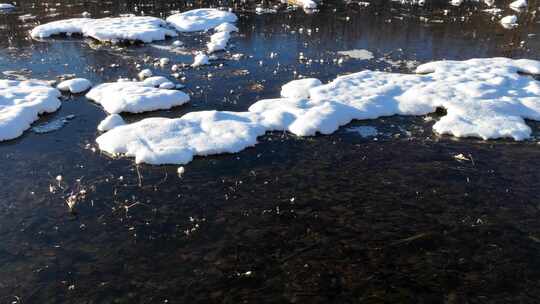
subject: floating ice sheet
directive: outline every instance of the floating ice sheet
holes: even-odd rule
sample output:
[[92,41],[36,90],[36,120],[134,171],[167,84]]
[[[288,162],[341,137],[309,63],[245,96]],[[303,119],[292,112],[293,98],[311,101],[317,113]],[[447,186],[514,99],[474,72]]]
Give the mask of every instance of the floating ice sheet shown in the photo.
[[[329,134],[353,120],[371,119],[398,114],[405,115],[424,115],[435,111],[439,107],[444,107],[448,113],[432,126],[435,132],[460,137],[500,138],[505,137],[521,140],[528,138],[532,132],[523,119],[540,120],[540,83],[531,77],[520,73],[540,74],[540,62],[526,59],[489,58],[463,61],[439,61],[421,65],[416,69],[417,74],[404,74],[370,71],[365,71],[340,77],[327,84],[309,89],[309,98],[284,98],[257,101],[245,112],[227,112],[213,111],[193,112],[176,119],[160,118],[145,119],[136,123],[115,128],[96,139],[100,149],[109,153],[135,157],[137,163],[162,164],[185,164],[197,155],[201,156],[222,153],[233,153],[256,144],[258,136],[273,130],[288,131],[300,136],[311,136],[318,133]],[[298,86],[298,91],[305,91],[305,87]]]
[[351,58],[361,60],[369,60],[374,58],[374,57],[373,53],[367,50],[363,49],[353,49],[355,50],[342,51],[338,52],[338,54],[350,57]]
[[43,82],[33,81],[22,81],[0,80],[0,141],[13,139],[22,135],[24,131],[30,128],[31,124],[38,119],[40,114],[55,112],[61,105],[59,98],[61,94],[58,90],[51,87],[47,84]]
[[60,129],[65,125],[71,120],[75,118],[75,115],[69,115],[67,116],[52,120],[52,121],[45,123],[32,127],[32,131],[39,134],[49,133]]
[[77,18],[55,21],[38,26],[31,31],[31,37],[41,39],[60,34],[72,35],[73,34],[81,34],[84,36],[93,38],[100,41],[114,42],[123,41],[141,41],[146,43],[158,40],[163,40],[167,37],[174,37],[178,34],[173,30],[169,29],[165,21],[161,19],[153,17],[130,16],[128,17],[118,17],[97,19],[85,18]]
[[376,127],[370,126],[359,126],[355,127],[347,128],[346,131],[359,134],[362,137],[366,138],[370,137],[374,137],[378,135],[379,133]]

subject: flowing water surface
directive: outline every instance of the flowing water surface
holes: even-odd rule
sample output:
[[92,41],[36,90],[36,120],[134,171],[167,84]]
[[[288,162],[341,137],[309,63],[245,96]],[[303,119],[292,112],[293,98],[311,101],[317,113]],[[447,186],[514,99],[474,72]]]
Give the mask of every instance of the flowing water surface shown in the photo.
[[[0,303],[536,303],[540,302],[540,123],[530,122],[534,137],[528,141],[459,139],[432,134],[431,127],[442,112],[423,117],[396,116],[351,123],[331,135],[300,138],[287,133],[269,133],[259,139],[261,143],[240,153],[196,158],[179,178],[176,166],[136,166],[132,159],[113,159],[99,152],[95,144],[96,126],[107,113],[81,95],[64,95],[60,111],[42,117],[35,126],[70,116],[59,130],[44,133],[28,131],[18,139],[0,143]],[[379,1],[365,7],[355,2],[327,1],[319,12],[309,13],[279,5],[277,13],[256,15],[255,3],[157,0],[73,1],[21,0],[16,11],[0,14],[0,78],[53,80],[71,74],[99,83],[138,75],[137,63],[170,78],[170,67],[154,67],[147,58],[170,58],[172,63],[191,63],[194,51],[205,48],[209,34],[182,34],[177,38],[186,44],[183,52],[170,52],[171,40],[146,44],[112,46],[79,37],[32,40],[27,32],[39,23],[77,16],[86,11],[96,18],[130,13],[166,17],[173,12],[199,7],[231,7],[239,16],[240,33],[231,39],[229,50],[212,66],[182,69],[191,103],[171,110],[124,116],[130,122],[153,116],[179,117],[187,112],[212,109],[242,111],[261,98],[278,97],[282,84],[302,76],[328,81],[340,75],[368,69],[411,73],[418,64],[434,60],[502,56],[540,60],[540,26],[533,1],[528,12],[520,13],[520,26],[512,31],[502,28],[481,3],[464,3],[460,8],[434,2],[422,7]],[[347,58],[337,52],[364,49],[373,53],[373,59]],[[74,214],[69,212],[65,199],[78,192]],[[232,60],[232,54],[244,54],[240,60]],[[495,3],[498,7],[507,8],[507,2]],[[464,160],[454,158],[462,153]]]

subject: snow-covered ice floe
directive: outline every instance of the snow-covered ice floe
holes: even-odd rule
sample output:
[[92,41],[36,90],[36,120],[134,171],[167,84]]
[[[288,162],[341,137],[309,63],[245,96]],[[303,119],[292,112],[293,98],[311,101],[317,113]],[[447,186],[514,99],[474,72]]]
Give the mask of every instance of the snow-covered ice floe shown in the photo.
[[518,19],[517,16],[513,15],[508,15],[510,16],[503,17],[500,21],[500,23],[504,28],[508,29],[512,29],[518,26],[518,22],[517,24]]
[[0,10],[10,10],[15,9],[15,6],[13,4],[5,3],[0,3]]
[[[97,138],[98,147],[109,154],[135,157],[136,163],[163,164],[186,164],[196,155],[202,156],[223,153],[234,153],[257,143],[257,137],[268,131],[288,131],[300,136],[311,136],[317,133],[329,134],[353,120],[373,119],[397,114],[406,115],[425,115],[442,106],[448,113],[433,125],[435,133],[453,135],[459,137],[479,137],[484,139],[508,137],[517,140],[527,139],[532,132],[523,119],[540,120],[540,83],[529,76],[521,74],[540,74],[540,62],[526,59],[489,58],[463,61],[439,61],[420,65],[414,74],[401,74],[367,70],[338,78],[327,84],[309,88],[309,98],[286,98],[262,100],[255,103],[245,112],[206,111],[189,113],[180,118],[148,118],[132,124],[117,127]],[[297,91],[306,91],[303,87],[297,85]]]
[[74,78],[76,79],[72,79],[63,81],[57,85],[57,88],[62,91],[70,92],[74,94],[82,93],[83,92],[91,88],[92,87],[92,83],[88,80],[83,78]]
[[210,64],[209,59],[209,57],[205,54],[201,52],[199,52],[194,58],[194,62],[190,65],[193,67],[197,67]]
[[367,50],[363,49],[352,49],[354,50],[343,51],[339,51],[338,54],[342,55],[347,56],[353,59],[364,60],[370,60],[374,58],[374,57],[373,53]]
[[290,98],[309,98],[309,90],[314,87],[322,85],[322,83],[319,79],[313,78],[304,78],[306,79],[294,80],[282,86],[281,93],[280,92],[281,97]]
[[360,136],[365,138],[372,137],[379,135],[379,132],[376,127],[370,126],[359,126],[355,127],[347,128],[346,131],[359,134]]
[[35,81],[22,81],[0,80],[0,141],[8,140],[16,138],[22,135],[25,130],[29,129],[32,123],[38,119],[40,114],[54,112],[60,107],[61,103],[59,99],[61,93],[56,89],[43,82]]
[[171,25],[181,32],[189,32],[206,31],[214,28],[224,23],[233,23],[237,21],[237,16],[233,13],[216,9],[206,8],[196,9],[177,14],[172,15],[166,19]]
[[296,0],[295,2],[297,3],[305,9],[316,9],[317,7],[317,3],[315,1],[311,0]]
[[510,3],[509,6],[511,9],[519,11],[524,9],[527,8],[528,5],[527,0],[517,0]]
[[125,125],[125,122],[122,117],[118,114],[111,114],[99,123],[97,129],[100,131],[104,132],[112,129],[121,125]]
[[36,39],[43,39],[55,35],[64,34],[68,35],[77,34],[81,34],[84,36],[93,38],[100,41],[108,42],[131,41],[141,41],[146,43],[158,40],[163,40],[169,37],[174,37],[178,34],[173,30],[169,29],[165,21],[161,19],[153,17],[130,16],[128,17],[117,17],[97,19],[85,18],[76,18],[56,21],[37,26],[31,32],[31,36]]
[[[96,86],[86,94],[87,98],[101,105],[109,114],[116,114],[124,112],[136,113],[140,113],[149,111],[169,109],[173,107],[182,105],[188,102],[190,98],[186,93],[179,91],[153,87],[156,83],[152,78],[149,78],[142,82],[120,82],[106,83]],[[161,79],[156,82],[160,85],[165,82]]]
[[208,51],[210,53],[223,50],[225,49],[231,36],[231,32],[238,32],[238,28],[230,23],[223,23],[214,29],[215,33],[210,37],[210,41],[207,45]]

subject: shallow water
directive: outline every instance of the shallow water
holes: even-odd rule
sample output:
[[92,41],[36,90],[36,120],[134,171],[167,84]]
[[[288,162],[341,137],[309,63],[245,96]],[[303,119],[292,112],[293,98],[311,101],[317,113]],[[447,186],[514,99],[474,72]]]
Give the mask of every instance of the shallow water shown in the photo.
[[[38,135],[30,130],[18,139],[0,144],[0,303],[445,303],[537,303],[540,299],[539,147],[540,123],[530,122],[534,137],[528,141],[457,139],[435,136],[430,128],[440,113],[424,117],[391,117],[351,123],[332,135],[301,138],[285,133],[271,133],[260,138],[260,144],[237,154],[196,158],[179,178],[176,166],[135,166],[131,159],[112,159],[95,150],[96,126],[106,115],[103,110],[80,95],[65,95],[60,111],[42,117],[37,125],[76,115],[59,130]],[[70,73],[99,83],[137,75],[136,64],[152,68],[157,75],[170,76],[169,68],[155,68],[143,58],[169,57],[173,63],[191,63],[191,52],[203,48],[209,35],[191,34],[178,37],[186,44],[186,55],[147,45],[113,47],[77,37],[32,41],[27,32],[38,22],[76,16],[87,10],[94,17],[133,13],[165,17],[172,11],[208,5],[233,7],[239,15],[240,34],[232,38],[230,52],[214,66],[184,70],[186,90],[192,97],[190,103],[172,110],[126,116],[129,122],[152,116],[174,117],[200,109],[245,110],[258,99],[278,96],[281,85],[303,74],[327,81],[339,75],[369,69],[409,72],[418,64],[433,60],[499,56],[540,59],[540,32],[540,26],[532,11],[523,13],[518,29],[505,30],[475,3],[456,8],[438,3],[422,8],[383,2],[364,8],[355,3],[329,2],[314,14],[280,8],[277,14],[255,15],[253,6],[232,2],[106,1],[23,1],[17,10],[0,16],[0,68],[5,78],[32,78],[49,80]],[[339,51],[366,49],[374,54],[373,60],[346,59],[341,65],[333,61]],[[377,128],[377,137],[364,137],[346,129],[363,126]],[[76,193],[75,215],[70,213],[65,200]],[[229,59],[237,52],[245,55],[239,61]],[[154,44],[168,46],[172,39]],[[454,158],[463,153],[465,161]]]

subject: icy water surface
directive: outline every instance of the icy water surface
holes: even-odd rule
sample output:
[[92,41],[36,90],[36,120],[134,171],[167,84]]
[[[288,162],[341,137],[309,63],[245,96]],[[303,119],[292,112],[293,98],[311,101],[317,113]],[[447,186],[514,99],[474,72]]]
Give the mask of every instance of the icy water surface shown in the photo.
[[[433,135],[430,127],[443,112],[424,117],[391,117],[352,123],[332,135],[300,138],[284,133],[272,133],[260,138],[260,144],[237,154],[196,158],[179,178],[176,166],[135,166],[131,159],[113,160],[95,150],[96,126],[106,115],[103,110],[80,95],[65,95],[61,110],[36,122],[37,126],[73,117],[59,129],[47,133],[28,131],[18,139],[0,144],[0,303],[538,303],[540,299],[540,166],[539,123],[529,122],[535,138],[526,142],[461,140]],[[79,37],[32,41],[27,32],[39,22],[77,16],[86,10],[96,17],[133,13],[165,17],[173,11],[206,6],[232,7],[239,16],[240,34],[230,39],[230,48],[214,65],[197,69],[183,69],[186,88],[192,98],[190,103],[172,110],[126,116],[130,122],[153,116],[175,117],[191,111],[210,109],[241,111],[259,99],[278,96],[281,85],[301,75],[328,81],[338,75],[369,69],[410,73],[417,64],[433,60],[499,56],[540,59],[540,26],[531,1],[529,11],[520,14],[520,27],[505,31],[478,3],[464,3],[459,9],[441,3],[423,8],[380,2],[365,7],[357,3],[327,2],[318,13],[310,14],[280,6],[276,14],[255,15],[255,6],[233,2],[126,1],[24,1],[16,11],[0,15],[0,78],[32,78],[50,80],[69,73],[99,83],[138,75],[137,64],[170,78],[170,68],[153,67],[151,59],[166,57],[173,63],[191,63],[194,51],[204,48],[208,34],[179,35],[187,47],[181,52],[169,52],[170,40],[147,45],[121,46],[102,45]],[[365,49],[373,54],[372,59],[348,58],[337,52]],[[70,213],[65,201],[75,194],[75,214]],[[368,137],[355,130],[373,130]],[[233,54],[244,54],[240,60],[231,60]],[[496,2],[497,7],[506,8],[507,2]]]

